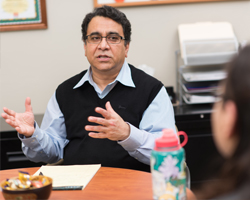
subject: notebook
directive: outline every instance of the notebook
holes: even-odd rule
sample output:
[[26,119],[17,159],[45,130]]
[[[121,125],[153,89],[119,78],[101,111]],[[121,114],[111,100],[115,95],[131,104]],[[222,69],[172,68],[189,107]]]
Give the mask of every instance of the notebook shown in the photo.
[[37,175],[41,174],[45,176],[47,176],[53,179],[53,183],[52,186],[53,190],[77,190],[81,189],[83,190],[94,176],[101,166],[100,164],[96,164],[92,165],[68,165],[46,166],[41,166],[37,172],[33,175]]

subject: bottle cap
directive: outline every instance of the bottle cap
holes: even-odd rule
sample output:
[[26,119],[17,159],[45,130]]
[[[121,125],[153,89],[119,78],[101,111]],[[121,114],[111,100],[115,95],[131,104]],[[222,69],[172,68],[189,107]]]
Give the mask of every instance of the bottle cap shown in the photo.
[[174,132],[172,129],[163,129],[163,133],[161,137],[156,139],[155,142],[155,146],[156,148],[163,147],[175,147],[179,146],[179,141],[178,137]]

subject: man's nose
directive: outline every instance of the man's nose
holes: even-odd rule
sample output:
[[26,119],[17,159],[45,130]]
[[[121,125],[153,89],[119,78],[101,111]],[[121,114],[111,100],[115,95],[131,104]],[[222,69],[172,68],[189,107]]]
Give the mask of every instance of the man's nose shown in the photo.
[[101,49],[105,49],[110,47],[107,41],[107,38],[106,37],[102,37],[100,44],[99,42],[99,46]]

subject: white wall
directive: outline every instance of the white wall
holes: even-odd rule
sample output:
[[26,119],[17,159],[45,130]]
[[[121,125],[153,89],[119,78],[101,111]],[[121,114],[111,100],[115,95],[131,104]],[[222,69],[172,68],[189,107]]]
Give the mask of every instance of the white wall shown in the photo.
[[[93,9],[93,0],[47,0],[47,7],[48,29],[44,30],[37,30],[6,32],[1,33],[0,40],[0,108],[4,106],[8,107],[18,112],[24,112],[24,101],[27,96],[30,96],[32,100],[33,110],[35,114],[43,114],[46,108],[47,103],[56,88],[62,81],[83,70],[89,66],[84,54],[83,44],[81,40],[81,36],[80,25],[85,15]],[[199,21],[228,21],[232,24],[239,41],[246,40],[250,40],[250,16],[249,12],[250,8],[250,1],[236,1],[180,4],[132,7],[118,8],[126,14],[132,25],[132,40],[127,61],[136,66],[140,64],[146,64],[156,69],[155,77],[162,81],[166,86],[175,86],[175,60],[174,51],[179,48],[177,28],[180,23],[193,23]]]

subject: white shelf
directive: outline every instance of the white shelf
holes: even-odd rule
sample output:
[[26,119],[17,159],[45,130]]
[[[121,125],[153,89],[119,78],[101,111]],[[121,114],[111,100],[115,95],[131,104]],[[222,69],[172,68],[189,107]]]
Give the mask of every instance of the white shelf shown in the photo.
[[[226,78],[227,75],[224,69],[224,65],[227,63],[217,64],[216,65],[212,64],[210,65],[206,63],[203,65],[183,65],[182,60],[180,56],[180,52],[178,50],[176,54],[176,58],[177,88],[178,98],[180,105],[185,104],[195,105],[196,104],[210,104],[215,103],[218,99],[215,98],[214,93],[217,89],[220,81]],[[182,65],[178,64],[182,62]]]
[[200,88],[198,84],[198,87],[193,86],[195,87],[190,86],[187,84],[182,84],[182,87],[185,92],[186,93],[190,94],[201,93],[205,93],[212,92],[216,91],[216,90],[218,87],[218,85],[213,85],[213,84],[206,86],[201,86]]

